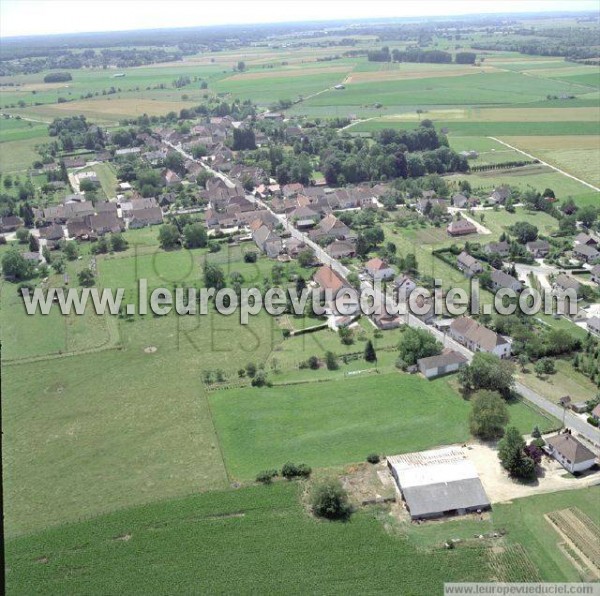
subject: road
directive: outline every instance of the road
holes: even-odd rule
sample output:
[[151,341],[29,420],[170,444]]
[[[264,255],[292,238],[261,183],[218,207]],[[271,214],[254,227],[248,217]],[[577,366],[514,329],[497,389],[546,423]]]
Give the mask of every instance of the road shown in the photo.
[[[574,430],[585,437],[600,448],[600,430],[596,429],[579,418],[569,411],[563,412],[562,408],[516,381],[515,388],[519,394],[539,408],[560,420],[564,418],[566,426]],[[345,278],[349,275],[350,270],[328,254],[324,249],[310,239],[307,235],[290,224],[284,215],[273,212],[268,204],[252,195],[245,195],[248,200],[269,211],[293,237],[302,241],[314,251],[318,259],[324,264],[329,266],[337,273]],[[405,315],[405,321],[409,326],[426,330],[433,335],[446,347],[463,354],[470,362],[475,354],[457,342],[441,331],[425,323],[410,312]],[[194,160],[201,164],[209,171],[221,178],[230,186],[234,186],[233,182],[225,175],[212,169],[199,160]],[[189,159],[193,159],[190,155],[184,152],[180,147],[165,143]],[[385,297],[382,292],[375,290],[375,298],[379,301],[384,301]],[[361,288],[372,287],[366,282],[361,282]]]
[[581,179],[574,176],[563,170],[544,161],[537,157],[507,143],[495,137],[487,137],[505,146],[522,154],[531,159],[536,160],[541,164],[546,166],[598,192],[600,192],[600,188],[597,187]]

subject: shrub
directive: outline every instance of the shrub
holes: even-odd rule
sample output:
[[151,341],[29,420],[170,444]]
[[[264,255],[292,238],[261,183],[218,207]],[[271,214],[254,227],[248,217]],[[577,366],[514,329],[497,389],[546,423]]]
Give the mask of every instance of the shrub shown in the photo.
[[309,369],[315,370],[319,368],[319,359],[315,356],[310,356],[307,361]]
[[257,260],[258,254],[254,251],[249,251],[251,252],[246,252],[244,255],[244,262],[249,263],[255,263]]
[[380,457],[378,454],[374,453],[367,455],[367,462],[371,463],[372,464],[376,464],[380,462]]
[[282,468],[281,475],[288,480],[299,477],[305,478],[309,477],[312,471],[310,467],[305,464],[299,464],[297,465],[291,462],[287,462]]
[[256,478],[256,481],[265,484],[271,484],[274,478],[279,475],[278,471],[273,469],[274,470],[266,470],[259,473]]
[[251,384],[254,387],[258,387],[269,386],[269,388],[272,384],[267,378],[265,372],[261,370],[262,371],[258,371],[252,379]]
[[337,370],[339,367],[337,356],[332,352],[328,351],[325,356],[326,364],[328,370]]
[[313,513],[317,516],[332,520],[341,519],[347,519],[350,515],[352,510],[348,500],[348,496],[339,480],[327,480],[315,486],[311,495],[311,505]]
[[596,427],[600,426],[598,420],[591,416],[590,416],[587,418],[587,422],[592,425]]

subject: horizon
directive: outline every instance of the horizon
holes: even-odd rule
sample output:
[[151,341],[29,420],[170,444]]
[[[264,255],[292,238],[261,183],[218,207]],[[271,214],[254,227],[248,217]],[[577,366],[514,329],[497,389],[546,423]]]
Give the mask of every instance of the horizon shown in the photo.
[[[593,0],[578,0],[571,2],[560,0],[547,1],[533,0],[505,0],[486,5],[477,5],[477,11],[472,11],[475,3],[469,0],[459,0],[449,5],[448,1],[430,0],[416,5],[406,6],[381,0],[372,2],[367,6],[356,0],[344,3],[344,18],[339,17],[338,1],[319,2],[319,15],[307,15],[307,8],[316,4],[316,0],[305,2],[295,1],[275,4],[266,0],[250,3],[234,0],[216,2],[211,0],[189,12],[190,3],[184,0],[169,2],[170,13],[166,15],[161,12],[163,3],[159,0],[145,2],[146,14],[138,14],[140,4],[135,0],[118,1],[118,10],[121,20],[135,20],[138,27],[115,27],[113,12],[107,10],[108,4],[119,0],[85,0],[86,15],[73,15],[73,3],[67,0],[48,2],[44,0],[5,0],[0,7],[0,39],[13,39],[65,35],[71,36],[110,33],[126,33],[148,31],[161,31],[229,26],[342,22],[357,20],[378,20],[432,18],[452,18],[503,15],[536,15],[598,13],[598,4]],[[96,27],[92,29],[79,23],[90,21],[86,16],[95,12]],[[67,18],[72,25],[62,25]]]

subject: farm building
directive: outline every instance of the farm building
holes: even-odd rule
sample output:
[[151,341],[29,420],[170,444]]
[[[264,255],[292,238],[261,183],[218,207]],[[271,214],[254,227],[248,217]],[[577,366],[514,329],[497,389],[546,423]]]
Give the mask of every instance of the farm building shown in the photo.
[[474,466],[467,458],[465,452],[456,446],[387,457],[387,463],[405,502],[412,519],[422,519],[440,517],[447,515],[462,515],[467,513],[489,509],[491,505]]
[[417,364],[420,372],[428,379],[434,378],[446,374],[454,372],[467,365],[467,359],[464,355],[452,350],[445,350],[442,354],[434,356],[418,359]]
[[566,469],[571,473],[582,472],[592,467],[596,462],[596,455],[568,432],[547,439],[546,444],[546,451],[553,457]]

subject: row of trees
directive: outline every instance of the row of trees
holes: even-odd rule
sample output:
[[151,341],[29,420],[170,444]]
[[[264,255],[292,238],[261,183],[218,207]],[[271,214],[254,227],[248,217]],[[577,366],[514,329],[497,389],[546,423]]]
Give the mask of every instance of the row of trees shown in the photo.
[[[440,50],[427,50],[414,47],[403,50],[395,49],[391,51],[387,45],[378,50],[372,50],[367,52],[367,57],[369,61],[378,62],[400,62],[423,63],[453,63],[452,54],[448,52]],[[455,57],[456,64],[474,64],[476,60],[476,54],[473,52],[458,52]]]

